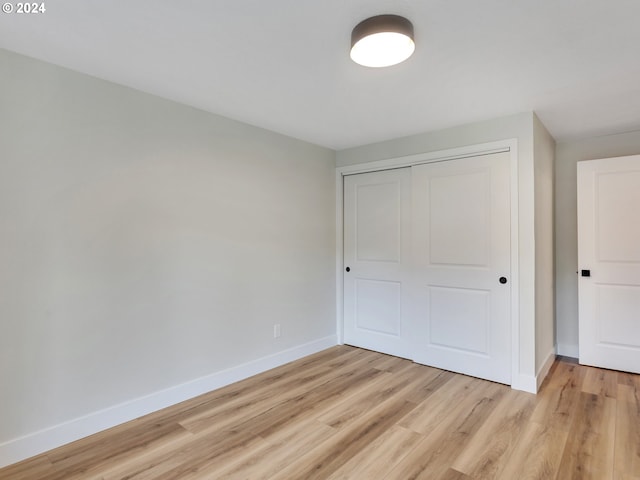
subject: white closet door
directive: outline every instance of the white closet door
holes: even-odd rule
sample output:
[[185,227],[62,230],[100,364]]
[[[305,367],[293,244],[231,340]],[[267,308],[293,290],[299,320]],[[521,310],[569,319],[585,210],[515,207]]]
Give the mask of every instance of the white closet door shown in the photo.
[[410,240],[410,168],[346,176],[344,180],[344,266],[344,341],[348,344],[406,358],[411,358],[407,316],[408,293],[407,288]]
[[580,271],[579,284],[579,363],[612,369],[640,373],[640,155],[635,156],[578,162],[578,258]]
[[413,225],[413,261],[415,274],[412,289],[412,315],[413,359],[417,362],[507,384],[511,382],[510,276],[510,160],[507,152],[412,167]]

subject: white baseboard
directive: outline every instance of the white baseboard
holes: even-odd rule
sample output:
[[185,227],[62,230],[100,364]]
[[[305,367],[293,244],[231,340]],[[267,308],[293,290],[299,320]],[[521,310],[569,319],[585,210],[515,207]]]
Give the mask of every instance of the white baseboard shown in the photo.
[[579,349],[578,345],[568,344],[558,344],[557,351],[558,355],[574,358],[579,358]]
[[337,345],[337,337],[334,335],[311,342],[218,372],[135,399],[97,412],[5,442],[0,445],[0,467],[6,466],[96,433],[172,405],[189,399],[298,359]]
[[556,348],[554,347],[548,354],[544,362],[540,368],[536,376],[536,392],[538,391],[544,380],[548,374],[556,358]]
[[513,389],[524,391],[530,393],[537,394],[539,388],[549,372],[556,357],[556,348],[554,347],[549,353],[545,359],[545,360],[535,376],[521,374],[514,378],[511,385]]
[[532,375],[525,375],[521,374],[512,380],[512,389],[518,390],[530,393],[537,393],[537,386],[536,377]]

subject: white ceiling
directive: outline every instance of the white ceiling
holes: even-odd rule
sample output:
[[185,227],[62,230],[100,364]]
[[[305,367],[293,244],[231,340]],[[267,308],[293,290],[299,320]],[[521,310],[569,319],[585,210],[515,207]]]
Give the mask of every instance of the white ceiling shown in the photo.
[[[34,15],[0,14],[0,43],[1,47],[252,124],[335,149],[339,149],[526,111],[534,110],[557,140],[640,129],[640,0],[128,0],[45,0],[46,13]],[[385,69],[371,69],[353,64],[348,55],[351,29],[362,19],[381,13],[403,14],[414,23],[417,49],[408,62]]]

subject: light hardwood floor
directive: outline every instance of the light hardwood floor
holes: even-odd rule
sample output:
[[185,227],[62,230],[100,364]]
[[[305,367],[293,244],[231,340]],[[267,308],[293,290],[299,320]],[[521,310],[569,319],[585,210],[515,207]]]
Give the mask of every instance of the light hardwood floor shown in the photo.
[[385,355],[341,345],[0,470],[0,480],[149,479],[331,479],[386,480],[553,479],[640,480],[640,376],[580,366],[565,359],[556,361],[538,396],[511,390],[509,387],[424,366]]

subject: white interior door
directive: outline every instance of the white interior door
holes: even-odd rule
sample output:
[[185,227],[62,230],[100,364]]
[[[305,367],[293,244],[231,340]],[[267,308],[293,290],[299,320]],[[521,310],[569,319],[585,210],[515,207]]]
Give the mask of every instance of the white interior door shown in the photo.
[[399,169],[348,176],[344,178],[344,263],[345,267],[344,282],[344,343],[410,359],[407,318],[409,256],[410,240],[410,168]]
[[579,277],[579,359],[582,364],[632,372],[640,374],[640,155],[626,157],[578,162],[578,247]]
[[507,384],[511,383],[510,261],[510,158],[507,152],[412,167],[413,225],[413,241],[412,250],[415,275],[412,285],[413,359],[417,362]]

